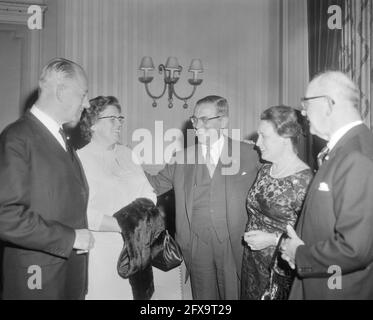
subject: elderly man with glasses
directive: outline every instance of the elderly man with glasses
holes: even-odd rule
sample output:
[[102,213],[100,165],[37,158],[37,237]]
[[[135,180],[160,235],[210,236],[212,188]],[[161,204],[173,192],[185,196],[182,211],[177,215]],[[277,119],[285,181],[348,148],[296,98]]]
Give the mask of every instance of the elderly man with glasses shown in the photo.
[[[181,248],[188,271],[191,277],[192,294],[194,299],[207,299],[214,300],[239,298],[240,280],[243,246],[241,244],[247,218],[245,206],[246,195],[256,176],[258,159],[256,153],[250,145],[231,139],[221,133],[228,127],[229,116],[227,99],[217,96],[207,96],[197,102],[191,121],[198,139],[198,143],[176,154],[173,164],[167,164],[164,169],[155,176],[148,175],[149,180],[158,195],[174,189],[176,206],[176,239]],[[238,164],[236,170],[223,170],[234,164]]]
[[318,156],[320,167],[311,185],[295,232],[292,228],[288,227],[288,238],[282,245],[283,257],[296,272],[298,277],[295,281],[289,299],[373,299],[373,202],[372,198],[373,184],[373,135],[363,123],[359,112],[360,102],[360,93],[355,84],[343,73],[330,71],[317,76],[308,86],[306,96],[302,101],[303,112],[310,119],[310,132],[328,141],[327,145]]

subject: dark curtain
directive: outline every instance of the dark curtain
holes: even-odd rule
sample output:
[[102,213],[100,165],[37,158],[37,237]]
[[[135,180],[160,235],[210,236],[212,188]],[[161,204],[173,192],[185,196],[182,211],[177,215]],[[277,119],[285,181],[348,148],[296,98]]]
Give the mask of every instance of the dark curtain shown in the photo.
[[312,78],[319,73],[328,70],[340,70],[339,59],[339,53],[341,49],[342,30],[336,29],[332,30],[328,28],[328,19],[330,18],[330,14],[328,14],[328,8],[333,5],[337,5],[340,6],[343,13],[344,4],[344,0],[308,0],[308,15],[309,37],[309,64],[310,78]]
[[[319,73],[328,70],[340,70],[339,54],[341,49],[342,39],[342,30],[336,29],[332,30],[328,28],[328,19],[332,16],[328,12],[328,8],[333,5],[337,5],[340,6],[343,13],[344,7],[344,0],[308,0],[308,18],[309,40],[309,68],[310,80]],[[310,134],[308,125],[306,126],[307,146],[307,161],[311,168],[315,170],[317,169],[317,165],[316,158],[321,149],[325,146],[326,142],[319,138]]]

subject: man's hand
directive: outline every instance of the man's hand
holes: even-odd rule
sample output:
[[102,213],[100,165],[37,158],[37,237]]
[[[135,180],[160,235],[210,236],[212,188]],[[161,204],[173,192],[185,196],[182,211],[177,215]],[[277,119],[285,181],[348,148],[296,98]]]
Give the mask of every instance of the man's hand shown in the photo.
[[77,250],[77,254],[82,254],[86,253],[91,249],[92,249],[94,245],[94,240],[95,242],[93,235],[89,230],[85,229],[78,229],[76,230],[75,231],[75,241],[73,247],[73,248]]
[[277,238],[276,234],[272,233],[269,233],[258,230],[251,230],[253,231],[246,232],[244,235],[244,240],[251,249],[252,250],[261,250],[266,248],[270,246],[275,246],[277,243]]
[[295,256],[298,246],[303,245],[304,245],[304,243],[297,235],[294,229],[289,225],[287,227],[287,234],[289,238],[286,239],[282,242],[281,246],[282,256],[281,254],[282,259],[283,259],[288,262],[289,266],[293,269],[295,269]]

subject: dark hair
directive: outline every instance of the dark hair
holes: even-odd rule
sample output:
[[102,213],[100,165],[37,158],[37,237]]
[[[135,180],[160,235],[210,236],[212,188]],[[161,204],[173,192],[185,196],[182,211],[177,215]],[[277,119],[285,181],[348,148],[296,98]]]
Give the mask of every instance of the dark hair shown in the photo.
[[80,129],[83,139],[89,142],[92,137],[92,132],[91,128],[97,121],[100,114],[109,106],[115,106],[121,113],[121,107],[116,97],[112,96],[99,96],[89,101],[90,105],[90,109],[85,109],[82,114],[79,125]]
[[301,125],[298,120],[296,112],[292,107],[280,105],[281,106],[273,106],[265,110],[261,115],[260,119],[271,122],[275,130],[280,137],[290,138],[294,147],[298,144],[298,138],[302,133],[302,129]]
[[210,95],[203,98],[198,101],[197,100],[196,106],[206,103],[210,103],[215,105],[217,110],[217,114],[220,115],[227,117],[229,117],[229,107],[228,103],[226,99],[222,97],[214,95]]

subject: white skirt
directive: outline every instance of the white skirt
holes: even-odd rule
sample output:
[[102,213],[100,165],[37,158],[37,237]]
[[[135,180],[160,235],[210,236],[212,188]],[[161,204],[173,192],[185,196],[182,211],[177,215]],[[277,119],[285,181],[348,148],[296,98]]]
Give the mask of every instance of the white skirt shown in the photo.
[[[85,300],[133,300],[132,290],[128,279],[124,279],[119,276],[117,272],[117,262],[123,246],[123,241],[122,237],[119,233],[107,232],[93,232],[95,239],[95,246],[89,253],[88,276],[88,293]],[[154,285],[155,290],[152,299],[155,300],[182,300],[182,284],[181,267],[165,272],[153,267]]]

